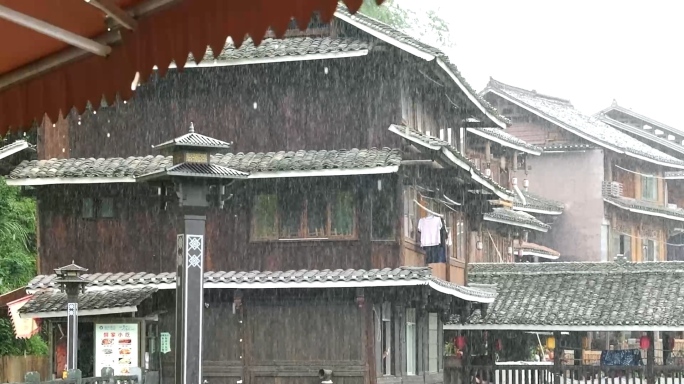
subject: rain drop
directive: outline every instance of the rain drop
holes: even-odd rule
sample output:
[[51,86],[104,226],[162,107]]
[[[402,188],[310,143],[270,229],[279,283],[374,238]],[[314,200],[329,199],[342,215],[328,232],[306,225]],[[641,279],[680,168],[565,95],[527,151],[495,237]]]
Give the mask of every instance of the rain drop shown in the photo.
[[257,109],[257,102],[254,102],[253,104],[253,108],[256,109]]
[[81,125],[81,121],[79,119],[78,124],[79,125]]
[[93,114],[97,114],[97,110],[96,112],[94,109]]
[[57,126],[56,125],[54,122],[52,125],[53,128]]
[[62,152],[65,153],[65,148],[62,148]]
[[329,69],[328,67],[324,67],[324,73],[327,75],[329,73]]
[[107,138],[111,137],[110,136],[110,133],[107,133]]

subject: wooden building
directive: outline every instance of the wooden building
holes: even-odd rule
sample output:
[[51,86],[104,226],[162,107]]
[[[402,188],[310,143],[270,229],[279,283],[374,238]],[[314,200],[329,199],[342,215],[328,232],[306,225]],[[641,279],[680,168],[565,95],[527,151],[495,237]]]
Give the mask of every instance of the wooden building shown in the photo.
[[569,101],[508,85],[492,79],[481,94],[514,122],[506,131],[519,138],[544,149],[543,155],[537,158],[528,158],[529,180],[539,195],[561,201],[566,206],[563,215],[558,218],[546,244],[559,252],[568,260],[601,261],[611,260],[618,254],[626,255],[631,261],[652,261],[667,260],[666,240],[681,227],[682,214],[679,210],[670,208],[663,178],[664,172],[684,169],[684,161],[663,152],[605,123],[596,117],[584,115],[573,107]]
[[[495,178],[457,149],[469,128],[487,127],[494,146],[501,145],[499,134],[508,121],[473,91],[444,54],[362,14],[353,17],[341,6],[330,25],[314,19],[304,33],[291,27],[283,40],[269,37],[258,47],[248,41],[237,49],[230,41],[216,58],[209,54],[181,73],[170,68],[165,76],[141,79],[135,99],[68,116],[56,122],[45,122],[38,130],[38,160],[24,161],[7,175],[7,184],[33,188],[38,200],[39,276],[28,288],[33,297],[22,311],[24,317],[50,318],[53,351],[59,349],[65,301],[54,289],[52,270],[73,262],[93,272],[80,309],[84,345],[97,344],[92,373],[113,353],[104,340],[139,340],[136,358],[123,358],[124,370],[136,364],[159,373],[162,382],[173,382],[174,327],[177,245],[175,236],[183,230],[183,213],[174,183],[148,180],[150,174],[170,172],[174,157],[153,154],[153,146],[176,136],[179,141],[191,126],[203,140],[231,142],[232,153],[210,155],[206,167],[233,171],[242,177],[229,183],[203,180],[210,189],[211,207],[207,209],[202,265],[204,270],[203,372],[208,384],[294,382],[317,380],[319,370],[331,369],[336,383],[441,383],[443,337],[440,325],[450,316],[470,308],[482,308],[495,299],[493,286],[467,286],[465,269],[474,237],[485,217],[496,207],[533,209],[505,176]],[[450,236],[444,245],[444,260],[430,263],[421,244],[420,219],[439,215]],[[537,149],[509,136],[505,155],[512,159]],[[56,356],[53,366],[57,374],[62,367]],[[486,136],[474,140],[488,147]]]
[[[623,132],[676,158],[684,159],[684,132],[680,129],[675,128],[621,106],[614,101],[611,106],[601,111],[597,116],[603,122]],[[664,217],[669,217],[679,221],[684,221],[684,171],[665,171],[662,176],[663,189],[665,206],[652,205],[632,208],[650,211]],[[684,226],[678,225],[669,231],[667,239],[667,261],[684,260]]]
[[467,128],[462,145],[462,151],[486,175],[512,192],[514,200],[500,205],[491,212],[484,214],[484,222],[472,232],[470,255],[469,260],[473,262],[502,262],[556,260],[560,257],[559,253],[543,245],[549,240],[547,234],[555,220],[562,214],[564,207],[562,203],[531,193],[529,180],[528,157],[539,157],[543,151],[540,147],[527,143],[504,130],[493,128]]

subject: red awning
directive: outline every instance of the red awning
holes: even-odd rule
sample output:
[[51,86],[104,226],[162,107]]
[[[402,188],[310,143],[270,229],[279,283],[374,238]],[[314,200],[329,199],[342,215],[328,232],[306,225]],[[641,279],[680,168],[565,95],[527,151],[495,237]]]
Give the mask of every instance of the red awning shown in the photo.
[[[215,52],[220,52],[228,36],[238,43],[248,34],[258,43],[269,27],[280,37],[285,31],[293,16],[303,30],[314,12],[319,11],[324,22],[332,19],[338,0],[51,0],[0,0],[0,34],[3,44],[0,59],[0,136],[10,129],[30,126],[34,120],[41,121],[45,113],[54,122],[61,111],[64,116],[73,106],[81,113],[89,101],[95,107],[99,106],[103,96],[111,104],[118,94],[124,100],[132,95],[131,85],[136,73],[140,72],[140,79],[147,79],[156,64],[162,75],[172,60],[181,68],[191,52],[195,58],[202,58],[208,45]],[[42,34],[18,23],[19,18],[34,26],[41,24],[35,18],[48,24]],[[343,0],[352,12],[356,12],[364,0]],[[57,38],[46,35],[45,30],[51,31],[81,47],[75,48]],[[115,11],[125,10],[124,21],[111,22],[105,19],[106,14],[112,21],[123,16]],[[107,32],[108,25],[113,28],[128,25],[115,31]],[[83,54],[83,48],[100,54]],[[130,13],[136,18],[125,22]],[[63,32],[54,32],[54,26]]]

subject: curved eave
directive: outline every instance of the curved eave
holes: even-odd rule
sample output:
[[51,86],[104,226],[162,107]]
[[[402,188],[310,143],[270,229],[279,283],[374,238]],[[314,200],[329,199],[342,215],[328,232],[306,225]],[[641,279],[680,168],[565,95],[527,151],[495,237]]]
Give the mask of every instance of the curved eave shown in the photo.
[[492,88],[488,88],[483,91],[483,95],[490,92],[536,115],[541,118],[567,130],[572,133],[586,140],[606,149],[651,163],[668,167],[680,169],[684,169],[684,164],[677,164],[663,161],[651,158],[630,152],[624,150],[611,144],[609,144],[567,124],[556,118],[548,115],[546,113],[540,112],[531,106],[501,91]]
[[562,214],[564,210],[549,210],[538,208],[529,207],[520,205],[513,205],[512,209],[515,211],[519,211],[521,212],[541,214],[546,215],[557,216]]
[[[560,255],[554,255],[537,251],[536,250],[528,249],[524,249],[523,247],[522,252],[522,256],[531,256],[543,258],[551,260],[555,260],[559,259]],[[516,252],[520,251],[519,247],[516,251]]]
[[483,138],[497,143],[505,147],[511,148],[522,152],[536,156],[541,155],[542,151],[540,147],[537,151],[533,149],[507,141],[503,139],[474,128],[467,128],[467,131]]
[[621,209],[634,213],[641,214],[649,216],[659,217],[671,220],[676,221],[684,222],[684,217],[677,216],[668,214],[664,212],[659,212],[648,210],[641,209],[624,205],[612,200],[604,198],[604,202],[605,202]]
[[540,232],[547,233],[549,228],[545,227],[542,227],[535,225],[527,223],[523,223],[511,220],[508,220],[500,218],[488,216],[485,214],[483,218],[484,221],[494,222],[496,223],[508,225],[518,227],[530,229]]

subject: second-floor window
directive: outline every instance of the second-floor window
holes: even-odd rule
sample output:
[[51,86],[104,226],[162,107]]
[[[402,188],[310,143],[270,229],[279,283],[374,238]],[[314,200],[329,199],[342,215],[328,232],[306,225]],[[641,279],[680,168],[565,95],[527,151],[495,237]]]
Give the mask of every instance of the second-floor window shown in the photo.
[[254,199],[252,214],[252,226],[251,239],[256,241],[271,240],[306,239],[353,239],[357,238],[356,227],[356,214],[354,194],[350,191],[334,191],[319,189],[313,189],[308,191],[296,190],[290,190],[257,194]]
[[89,219],[100,218],[113,218],[115,214],[115,208],[114,199],[110,197],[95,198],[87,197],[82,199],[81,213],[81,217]]
[[654,177],[646,176],[642,176],[641,179],[642,194],[641,195],[643,199],[650,200],[657,200],[657,179]]

